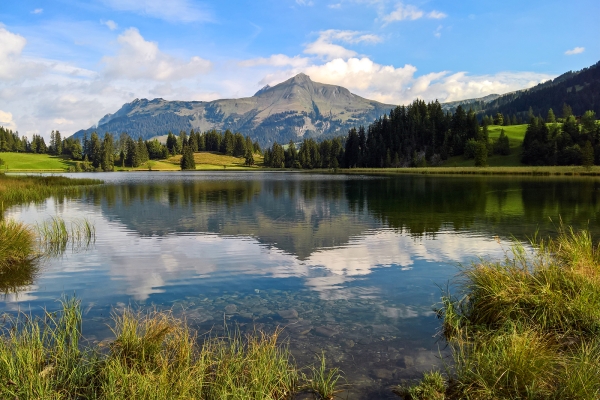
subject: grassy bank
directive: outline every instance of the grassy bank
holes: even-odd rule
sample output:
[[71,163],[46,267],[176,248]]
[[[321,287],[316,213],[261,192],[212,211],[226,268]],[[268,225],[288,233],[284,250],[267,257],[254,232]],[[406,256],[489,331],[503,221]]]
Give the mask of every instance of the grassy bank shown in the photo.
[[89,243],[94,237],[93,226],[86,221],[73,223],[69,229],[63,220],[54,219],[54,225],[50,224],[40,226],[37,230],[22,223],[4,220],[3,215],[4,210],[10,206],[32,201],[41,201],[53,195],[76,195],[83,186],[103,183],[99,180],[87,179],[71,179],[63,177],[19,176],[7,176],[0,173],[0,292],[7,292],[13,291],[18,287],[31,284],[37,270],[36,261],[43,252],[57,253],[66,248],[67,242],[72,241],[75,245]]
[[0,174],[0,212],[9,206],[34,201],[42,201],[53,195],[75,195],[85,186],[101,184],[102,180],[90,179],[74,179],[57,176],[9,176],[4,174]]
[[521,166],[519,167],[436,167],[414,168],[384,168],[380,169],[374,168],[366,168],[340,169],[339,172],[352,174],[391,175],[404,174],[453,175],[511,175],[534,176],[600,176],[600,166],[594,166],[590,168],[586,168],[581,166]]
[[588,231],[575,232],[566,228],[560,230],[558,238],[533,243],[537,250],[530,256],[522,246],[515,245],[505,261],[498,263],[484,262],[465,269],[462,274],[461,291],[455,295],[444,294],[438,314],[442,321],[442,333],[452,350],[454,363],[448,370],[446,379],[439,373],[428,374],[417,386],[399,388],[397,392],[410,399],[600,399],[600,249],[594,245]]
[[170,313],[153,312],[148,314],[135,313],[129,310],[113,315],[114,340],[106,347],[86,345],[82,333],[81,309],[77,300],[64,301],[62,311],[48,314],[36,319],[23,315],[5,325],[4,334],[0,344],[0,398],[104,399],[291,399],[296,392],[311,391],[326,399],[330,399],[338,376],[325,368],[313,368],[308,376],[301,373],[294,363],[286,347],[278,344],[278,333],[270,335],[257,333],[246,337],[233,333],[225,337],[206,337],[201,340],[183,321],[175,319]]

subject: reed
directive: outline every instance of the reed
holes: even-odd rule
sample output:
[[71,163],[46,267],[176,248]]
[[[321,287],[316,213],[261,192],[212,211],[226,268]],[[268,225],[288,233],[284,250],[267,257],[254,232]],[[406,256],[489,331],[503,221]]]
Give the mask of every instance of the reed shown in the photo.
[[328,369],[326,366],[326,360],[325,355],[323,352],[319,359],[319,363],[318,367],[312,366],[310,367],[311,373],[310,378],[303,377],[308,382],[306,387],[316,395],[319,399],[326,400],[332,400],[335,398],[336,394],[340,392],[338,389],[338,382],[342,377],[339,368],[334,368]]
[[70,243],[72,250],[78,250],[82,248],[87,248],[95,242],[95,228],[92,222],[86,218],[80,219],[75,219],[68,223],[62,217],[53,217],[37,225],[36,228],[38,235],[40,246],[46,255],[59,255],[65,251]]
[[23,223],[12,221],[0,220],[0,275],[13,273],[17,266],[25,264],[34,260],[37,256],[35,242],[35,234],[32,229]]
[[[449,399],[595,399],[600,398],[600,262],[600,252],[587,230],[577,231],[560,225],[557,238],[531,242],[536,250],[530,255],[520,243],[514,245],[503,262],[481,262],[463,270],[460,285],[462,289],[455,295],[444,293],[438,315],[443,321],[441,333],[451,347],[454,361],[443,394]],[[424,379],[412,392],[406,390],[401,393],[405,398],[416,399],[434,398],[423,395],[416,389],[426,384]]]
[[[37,319],[23,313],[5,323],[0,344],[0,398],[101,399],[198,399],[215,400],[219,399],[277,400],[290,399],[305,386],[286,346],[278,344],[280,331],[270,334],[257,332],[247,337],[235,332],[222,337],[209,336],[201,340],[187,325],[185,321],[174,318],[171,313],[154,311],[146,313],[134,312],[130,310],[113,314],[112,328],[115,338],[108,347],[84,346],[80,303],[74,299],[63,299],[61,312],[47,313]],[[330,385],[336,378],[337,370],[326,370],[324,361],[317,374],[324,373]]]
[[70,196],[79,194],[82,187],[101,184],[102,181],[95,179],[74,179],[58,176],[46,176],[8,175],[0,173],[0,217],[3,210],[13,205],[29,202],[40,202],[51,196],[56,195]]

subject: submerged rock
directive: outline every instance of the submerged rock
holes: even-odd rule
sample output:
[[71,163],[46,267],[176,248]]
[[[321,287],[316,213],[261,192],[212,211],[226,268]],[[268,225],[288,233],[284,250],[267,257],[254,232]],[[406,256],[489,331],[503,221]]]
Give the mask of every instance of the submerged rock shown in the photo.
[[317,335],[330,338],[337,334],[338,334],[338,332],[328,327],[321,326],[314,329],[314,330]]
[[294,309],[289,309],[287,310],[282,310],[278,311],[278,314],[281,318],[286,319],[298,319],[298,312]]
[[225,312],[228,314],[232,314],[236,312],[237,310],[237,306],[234,304],[230,304],[225,307]]

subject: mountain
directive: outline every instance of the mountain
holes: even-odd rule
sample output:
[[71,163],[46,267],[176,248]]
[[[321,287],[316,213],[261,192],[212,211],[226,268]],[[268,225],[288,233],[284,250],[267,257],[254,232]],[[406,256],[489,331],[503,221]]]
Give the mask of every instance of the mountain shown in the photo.
[[572,107],[573,114],[578,116],[582,115],[588,110],[593,110],[600,116],[600,62],[589,67],[576,72],[570,71],[554,79],[540,84],[529,89],[503,95],[488,103],[484,110],[488,114],[494,114],[500,112],[506,115],[519,114],[526,115],[531,107],[535,115],[541,115],[545,117],[550,107],[559,116],[565,103]]
[[207,102],[199,101],[168,101],[160,98],[151,100],[137,99],[130,103],[123,105],[121,109],[100,119],[96,127],[76,132],[73,137],[80,138],[95,131],[101,134],[105,132],[117,133],[126,132],[134,138],[141,137],[145,139],[166,134],[170,131],[177,134],[181,130],[189,131],[192,129],[202,131],[214,129],[223,131],[227,129],[247,135],[264,146],[274,142],[283,143],[308,137],[325,137],[345,135],[350,128],[369,124],[396,106],[362,98],[343,87],[315,82],[303,73],[273,87],[265,86],[252,97],[236,99],[224,99]]
[[524,118],[528,113],[530,106],[535,115],[545,116],[550,108],[559,116],[564,103],[571,105],[574,115],[582,115],[588,110],[593,110],[600,116],[600,61],[594,65],[579,71],[569,71],[552,80],[541,83],[531,88],[515,91],[501,95],[489,95],[482,98],[472,99],[443,103],[442,108],[446,111],[454,112],[459,105],[466,109],[471,109],[482,114],[493,115],[500,112],[506,115],[519,115]]

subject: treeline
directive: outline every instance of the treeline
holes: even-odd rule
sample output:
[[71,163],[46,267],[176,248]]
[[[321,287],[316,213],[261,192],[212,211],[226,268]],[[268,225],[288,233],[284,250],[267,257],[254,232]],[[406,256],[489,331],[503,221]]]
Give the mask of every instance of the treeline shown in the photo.
[[69,156],[76,160],[82,159],[82,149],[81,142],[76,139],[62,139],[59,131],[52,131],[51,136],[50,143],[46,144],[44,138],[39,135],[33,135],[30,142],[26,136],[20,137],[18,133],[6,128],[0,126],[0,152],[21,152]]
[[468,158],[474,158],[477,165],[486,165],[488,153],[506,154],[510,152],[508,138],[502,133],[500,139],[494,142],[489,141],[486,118],[481,125],[477,116],[472,110],[467,112],[459,105],[454,113],[444,111],[438,101],[427,103],[417,100],[410,105],[397,107],[367,127],[354,128],[349,131],[348,136],[342,139],[327,140],[317,144],[311,139],[304,140],[296,154],[291,142],[286,149],[276,143],[265,154],[265,165],[274,168],[287,167],[304,168],[367,167],[371,168],[439,165],[450,156],[463,155]]
[[79,167],[84,170],[93,170],[112,171],[115,166],[126,167],[138,167],[149,160],[155,160],[166,159],[171,156],[182,154],[181,165],[182,169],[195,169],[193,153],[200,151],[213,151],[237,157],[246,157],[246,164],[250,165],[254,164],[253,154],[261,151],[260,146],[256,143],[238,133],[234,134],[228,130],[223,133],[214,130],[202,133],[191,130],[189,134],[182,130],[177,137],[169,131],[165,145],[157,139],[144,141],[140,136],[136,141],[127,134],[123,132],[116,141],[111,133],[105,133],[102,141],[96,132],[92,133],[89,139],[85,133],[83,140],[83,162]]
[[551,108],[546,118],[531,116],[523,142],[523,151],[521,160],[524,164],[535,165],[579,165],[590,166],[595,164],[600,166],[600,126],[596,121],[596,112],[588,110],[578,119],[573,115],[570,106],[563,106],[563,123],[559,124]]
[[264,154],[264,164],[266,167],[279,168],[289,168],[308,169],[319,168],[334,169],[345,165],[344,155],[345,153],[342,140],[340,137],[328,140],[324,140],[318,143],[312,138],[304,140],[298,149],[293,141],[290,141],[286,149],[275,141],[271,149],[267,149]]
[[49,145],[41,135],[33,135],[31,143],[26,136],[20,137],[18,133],[0,126],[0,151],[7,152],[24,152],[62,156],[68,157],[77,162],[74,167],[75,171],[112,171],[115,166],[126,167],[138,167],[149,160],[155,160],[166,159],[171,156],[179,154],[183,155],[181,165],[183,169],[190,169],[195,168],[193,161],[193,152],[206,151],[218,152],[237,157],[244,157],[247,165],[254,165],[254,154],[262,152],[258,142],[252,142],[250,138],[228,130],[223,133],[215,130],[202,133],[192,130],[188,133],[182,130],[177,136],[169,132],[165,145],[156,139],[144,141],[140,136],[136,141],[126,133],[122,133],[117,139],[112,133],[107,133],[102,137],[96,132],[92,132],[90,136],[85,133],[82,141],[74,138],[62,138],[60,131],[52,131]]

